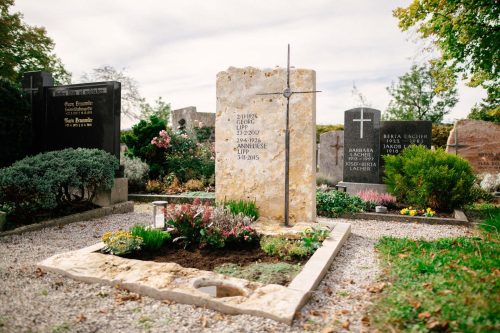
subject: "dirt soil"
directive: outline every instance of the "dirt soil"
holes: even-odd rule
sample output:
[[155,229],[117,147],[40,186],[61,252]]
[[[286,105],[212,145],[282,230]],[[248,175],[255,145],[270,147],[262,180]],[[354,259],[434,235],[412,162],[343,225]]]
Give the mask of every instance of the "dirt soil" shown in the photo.
[[[190,246],[185,249],[181,246],[174,245],[168,242],[162,249],[152,252],[141,251],[124,256],[125,258],[161,262],[174,262],[184,267],[211,271],[216,267],[226,263],[235,263],[244,266],[257,262],[276,263],[282,261],[281,259],[268,255],[261,250],[258,243],[237,248],[225,248],[221,249],[203,248],[201,249],[196,246]],[[302,263],[306,260],[301,261],[293,261],[289,263]]]

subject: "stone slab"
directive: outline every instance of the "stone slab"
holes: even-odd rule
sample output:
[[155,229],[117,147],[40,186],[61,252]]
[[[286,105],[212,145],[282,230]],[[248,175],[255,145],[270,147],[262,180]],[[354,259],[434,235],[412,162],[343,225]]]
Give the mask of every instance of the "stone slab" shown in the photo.
[[466,119],[458,120],[449,135],[446,152],[451,153],[455,153],[468,161],[471,165],[477,174],[488,173],[495,174],[500,173],[500,124],[486,121]]
[[357,195],[359,192],[364,191],[370,190],[375,191],[379,193],[387,193],[387,186],[384,184],[362,183],[346,182],[345,182],[343,181],[338,184],[338,186],[342,186],[346,187],[346,192],[349,194],[353,195]]
[[342,181],[343,174],[344,154],[344,131],[330,131],[320,135],[319,165],[319,172],[320,174],[329,178],[335,183]]
[[115,178],[113,186],[111,190],[107,191],[101,191],[97,193],[93,203],[99,206],[103,207],[112,205],[118,203],[124,202],[128,200],[128,178]]
[[[259,209],[261,218],[284,223],[285,149],[286,107],[287,101],[281,94],[286,86],[286,69],[281,68],[269,69],[259,69],[251,67],[241,68],[231,68],[217,74],[216,143],[216,200],[221,201],[228,199],[255,200]],[[316,189],[315,94],[298,94],[290,96],[290,187],[290,224],[301,222],[314,222],[316,217],[315,194]],[[315,91],[315,71],[305,69],[292,69],[290,76],[291,89],[295,91]],[[262,96],[257,94],[278,92],[278,94]]]
[[[291,325],[295,314],[306,302],[330,266],[331,262],[350,233],[350,224],[336,223],[329,238],[324,241],[324,245],[310,258],[311,264],[307,264],[299,275],[291,283],[289,287],[272,284],[266,285],[191,268],[186,268],[174,263],[159,263],[129,259],[97,253],[105,244],[100,243],[78,250],[55,255],[39,263],[38,267],[44,270],[64,275],[77,280],[89,283],[98,283],[121,287],[137,293],[161,300],[165,299],[181,303],[206,307],[229,314],[246,314],[268,318]],[[224,286],[238,291],[239,296],[215,297],[202,290],[208,286]]]

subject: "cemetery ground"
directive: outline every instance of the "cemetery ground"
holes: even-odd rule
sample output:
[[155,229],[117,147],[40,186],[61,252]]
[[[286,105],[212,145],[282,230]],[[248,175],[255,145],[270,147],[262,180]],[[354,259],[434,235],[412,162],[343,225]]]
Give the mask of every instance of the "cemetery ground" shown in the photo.
[[[320,221],[347,222],[352,224],[351,235],[307,304],[297,314],[291,327],[271,320],[247,315],[227,315],[204,308],[153,299],[108,286],[78,282],[62,276],[37,269],[37,263],[55,254],[79,249],[97,243],[105,231],[126,229],[138,223],[148,223],[151,216],[148,204],[137,204],[134,213],[112,215],[102,218],[0,238],[0,273],[1,279],[0,332],[271,332],[292,332],[315,331],[319,332],[387,330],[391,328],[396,331],[416,329],[422,331],[436,329],[447,331],[484,331],[498,329],[498,235],[493,227],[476,227],[377,221],[317,218]],[[475,220],[499,227],[499,209],[487,207]]]

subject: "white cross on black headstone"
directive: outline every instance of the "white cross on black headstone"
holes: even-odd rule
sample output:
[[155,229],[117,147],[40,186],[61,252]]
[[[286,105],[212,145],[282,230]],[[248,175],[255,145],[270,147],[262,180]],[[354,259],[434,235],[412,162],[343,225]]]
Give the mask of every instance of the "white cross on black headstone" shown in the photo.
[[363,124],[365,121],[370,122],[371,122],[371,119],[364,118],[363,108],[361,108],[361,114],[359,119],[353,119],[353,121],[358,122],[360,122],[360,139],[363,139]]

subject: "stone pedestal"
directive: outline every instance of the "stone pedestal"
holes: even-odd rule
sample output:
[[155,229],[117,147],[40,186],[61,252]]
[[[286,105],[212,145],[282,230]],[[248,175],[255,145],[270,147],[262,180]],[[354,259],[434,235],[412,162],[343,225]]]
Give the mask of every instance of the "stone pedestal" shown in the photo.
[[343,181],[338,183],[338,186],[342,186],[346,188],[346,192],[351,195],[356,195],[360,192],[362,191],[371,190],[380,193],[387,193],[387,186],[384,184],[365,183],[343,182]]
[[[216,198],[218,202],[231,199],[255,200],[262,219],[284,223],[285,174],[285,137],[287,100],[282,94],[287,82],[286,69],[280,68],[271,69],[243,68],[231,68],[217,74],[216,140]],[[302,222],[315,222],[316,216],[315,183],[316,171],[315,140],[315,93],[309,94],[295,94],[290,97],[290,123],[289,215],[291,224]],[[315,91],[315,71],[303,69],[292,69],[290,75],[290,84],[292,91]],[[279,93],[275,95],[257,95],[263,93],[275,93]]]
[[111,190],[107,191],[102,191],[97,194],[93,202],[97,205],[102,207],[111,205],[122,202],[126,202],[128,199],[128,178],[114,178],[114,184]]

